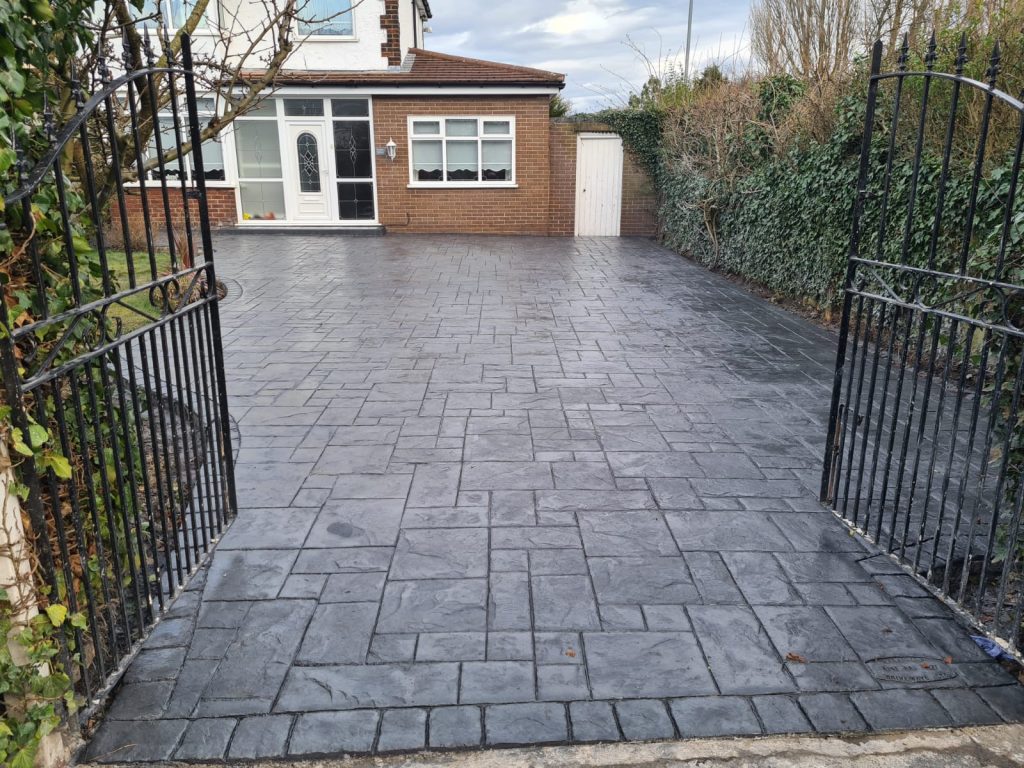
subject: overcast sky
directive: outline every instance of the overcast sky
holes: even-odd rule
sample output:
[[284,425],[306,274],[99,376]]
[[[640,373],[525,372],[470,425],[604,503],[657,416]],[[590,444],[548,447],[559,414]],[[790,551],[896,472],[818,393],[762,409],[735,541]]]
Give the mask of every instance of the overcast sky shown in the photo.
[[[591,111],[623,101],[631,86],[638,87],[647,79],[647,65],[627,46],[627,37],[662,67],[677,55],[681,63],[686,36],[687,0],[430,0],[434,18],[430,23],[433,32],[426,36],[426,47],[443,52],[530,66],[567,74],[566,96],[571,99],[577,111]],[[750,0],[694,0],[691,73],[711,61],[744,67],[749,56],[746,25]]]

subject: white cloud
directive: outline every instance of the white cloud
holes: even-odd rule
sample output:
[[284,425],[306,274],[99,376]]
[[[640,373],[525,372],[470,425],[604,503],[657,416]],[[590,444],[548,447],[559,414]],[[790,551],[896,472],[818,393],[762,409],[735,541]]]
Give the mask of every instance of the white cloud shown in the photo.
[[646,7],[633,8],[616,0],[571,0],[562,11],[525,26],[522,30],[523,34],[531,34],[566,40],[575,43],[613,39],[620,36],[622,28],[632,28],[649,23],[653,16],[653,9]]
[[[629,38],[661,70],[682,54],[686,37],[687,0],[517,0],[513,2],[490,2],[482,9],[480,0],[432,0],[435,19],[430,23],[436,34],[426,36],[426,47],[445,52],[563,72],[568,76],[565,94],[581,111],[591,111],[623,100],[631,89],[639,88],[648,77],[647,64],[625,44]],[[691,72],[699,72],[708,62],[725,60],[730,69],[746,63],[746,25],[750,0],[695,0],[692,42]]]

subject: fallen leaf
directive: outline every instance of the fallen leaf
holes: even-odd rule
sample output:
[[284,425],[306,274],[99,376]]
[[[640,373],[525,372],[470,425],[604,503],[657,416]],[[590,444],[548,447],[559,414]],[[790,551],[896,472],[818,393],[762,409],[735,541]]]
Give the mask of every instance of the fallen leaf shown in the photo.
[[927,662],[921,662],[920,666],[925,669],[931,669],[931,665]]
[[786,656],[786,660],[791,662],[798,663],[802,664],[807,663],[807,659],[801,655],[797,653],[793,652],[789,652]]
[[946,656],[943,660],[945,664],[950,665],[953,663],[953,658],[950,656]]
[[576,652],[574,649],[570,648],[568,649],[567,649],[565,654],[567,657],[574,658],[576,657]]

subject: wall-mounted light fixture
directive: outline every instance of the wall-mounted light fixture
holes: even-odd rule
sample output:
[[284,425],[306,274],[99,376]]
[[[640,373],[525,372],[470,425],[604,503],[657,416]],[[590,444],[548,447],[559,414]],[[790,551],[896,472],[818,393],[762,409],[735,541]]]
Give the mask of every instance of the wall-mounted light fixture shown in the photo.
[[394,161],[397,156],[397,145],[393,139],[389,139],[385,147],[385,153],[389,160]]

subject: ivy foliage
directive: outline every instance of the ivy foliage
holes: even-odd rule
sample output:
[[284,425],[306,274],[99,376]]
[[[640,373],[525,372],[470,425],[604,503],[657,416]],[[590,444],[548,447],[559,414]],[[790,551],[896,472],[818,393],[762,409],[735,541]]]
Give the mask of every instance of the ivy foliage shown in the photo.
[[[710,267],[751,280],[777,296],[796,301],[825,316],[839,308],[847,260],[865,114],[864,82],[854,78],[830,109],[827,134],[819,141],[806,134],[779,140],[797,112],[806,107],[807,85],[787,75],[777,75],[742,85],[723,81],[716,87],[731,88],[715,104],[743,92],[750,95],[749,113],[741,120],[702,128],[699,100],[671,113],[651,101],[623,110],[605,112],[599,117],[616,129],[651,172],[659,192],[661,229],[665,244]],[[889,194],[885,228],[880,228],[880,194],[870,195],[865,203],[860,252],[895,260],[905,247],[915,265],[924,266],[931,251],[941,266],[951,266],[959,258],[973,171],[973,139],[967,129],[942,181],[942,141],[931,141],[923,150],[915,178],[914,147],[916,136],[900,123],[895,137],[891,137],[891,104],[879,100],[869,162],[869,187],[877,191],[884,182],[890,139],[896,148],[889,174]],[[972,275],[992,276],[1002,228],[1013,152],[992,140],[978,193],[971,243]],[[938,234],[932,232],[940,184],[945,186],[944,210]],[[1007,252],[1019,253],[1020,226],[1013,227]],[[913,211],[909,209],[911,183],[917,186]],[[944,112],[940,93],[933,108],[936,115]],[[1016,280],[1015,263],[1003,279]],[[903,97],[914,106],[919,96],[912,93]],[[927,127],[937,134],[945,125]]]
[[662,149],[662,141],[665,112],[657,105],[648,105],[621,110],[606,110],[595,115],[595,119],[608,124],[611,128],[623,137],[624,144],[635,154],[642,164],[653,176],[657,176],[660,168]]
[[[59,118],[75,108],[55,82],[53,72],[64,71],[75,55],[93,41],[86,21],[94,0],[0,0],[0,251],[0,281],[3,285],[7,313],[13,325],[29,321],[40,311],[32,292],[24,288],[29,267],[24,254],[24,236],[32,237],[45,266],[52,312],[71,307],[71,291],[56,192],[52,185],[43,185],[32,199],[26,222],[20,205],[6,211],[2,200],[17,189],[21,173],[46,151],[49,141],[43,116],[47,108]],[[56,595],[44,587],[39,590],[0,590],[0,659],[0,694],[6,705],[0,709],[0,764],[19,768],[31,768],[42,739],[60,725],[64,716],[76,706],[72,681],[61,663],[61,647],[74,651],[73,636],[87,625],[84,615],[67,610],[67,589]],[[25,430],[13,425],[9,405],[0,406],[0,438],[6,442],[10,454],[14,480],[8,488],[23,498],[27,495],[25,460],[32,456],[34,469],[66,480],[72,474],[71,462],[61,454],[45,425],[30,422]],[[99,267],[92,263],[88,216],[70,222],[83,269],[88,274]],[[68,178],[68,206],[73,213],[85,207],[75,183]]]

